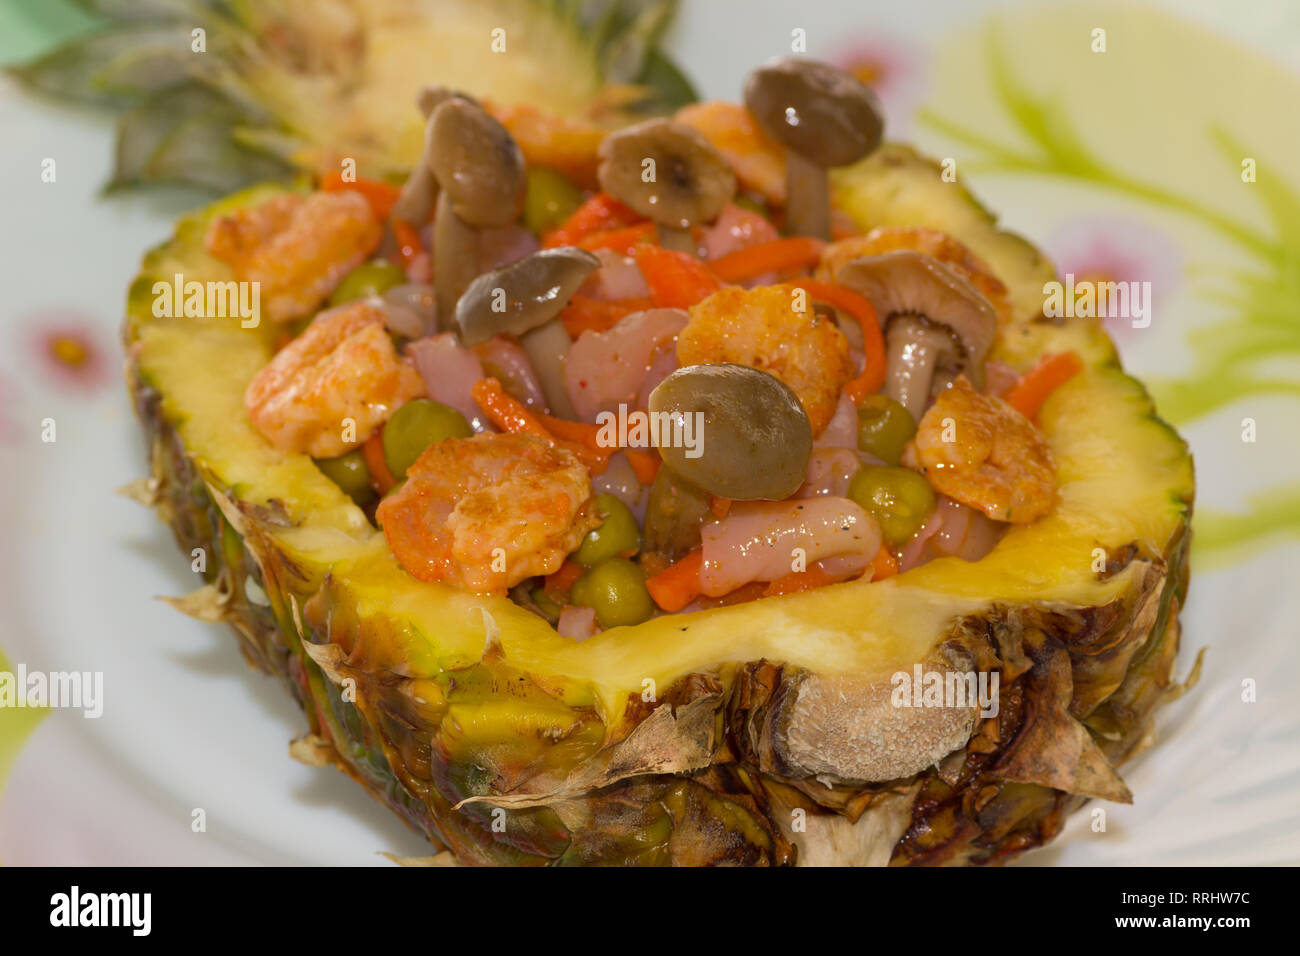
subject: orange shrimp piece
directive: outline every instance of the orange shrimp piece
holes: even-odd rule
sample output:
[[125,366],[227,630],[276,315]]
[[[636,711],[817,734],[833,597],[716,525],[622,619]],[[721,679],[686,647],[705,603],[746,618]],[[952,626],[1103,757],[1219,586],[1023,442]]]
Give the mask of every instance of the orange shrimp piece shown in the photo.
[[213,220],[206,235],[206,248],[213,256],[231,266],[239,280],[259,283],[262,313],[277,323],[304,317],[322,304],[348,272],[367,259],[381,243],[382,229],[365,197],[356,191],[277,195],[253,207],[239,209]]
[[489,102],[484,104],[489,113],[507,129],[518,144],[529,166],[543,166],[557,170],[584,187],[594,188],[597,182],[597,151],[606,134],[600,127],[581,121],[548,114],[530,104],[501,105]]
[[[359,301],[321,314],[301,335],[287,344],[256,374],[246,389],[244,403],[254,427],[278,449],[324,458],[338,456],[369,439],[400,405],[425,393],[423,381],[411,365],[398,356],[384,325],[383,312]],[[345,429],[349,418],[354,426]]]
[[707,101],[684,106],[676,114],[674,119],[697,130],[728,160],[742,188],[759,194],[772,204],[783,206],[786,200],[786,162],[783,148],[764,133],[753,116],[743,105],[719,101]]
[[795,392],[808,415],[814,434],[820,433],[833,417],[841,389],[855,375],[847,341],[834,322],[816,313],[810,306],[804,313],[795,310],[792,289],[776,286],[747,289],[727,286],[690,308],[690,321],[678,336],[677,353],[680,364],[734,363],[761,369],[781,380]]
[[878,255],[897,250],[913,250],[930,256],[950,266],[977,289],[992,305],[1001,323],[1011,319],[1011,308],[1007,288],[986,263],[959,241],[946,233],[925,227],[880,226],[865,235],[842,239],[827,246],[815,276],[831,282],[842,266],[859,257]]
[[530,576],[554,574],[591,529],[599,524],[587,471],[572,453],[535,436],[522,434],[486,433],[463,439],[447,439],[430,446],[408,470],[406,483],[381,501],[376,516],[400,565],[420,581],[441,581],[481,593],[500,593]]
[[1045,437],[1020,413],[1001,399],[976,392],[964,376],[958,377],[952,387],[942,392],[920,421],[916,436],[904,449],[903,465],[923,472],[937,491],[976,509],[994,520],[1019,524],[1030,523],[1050,512],[1057,502],[1055,468]]

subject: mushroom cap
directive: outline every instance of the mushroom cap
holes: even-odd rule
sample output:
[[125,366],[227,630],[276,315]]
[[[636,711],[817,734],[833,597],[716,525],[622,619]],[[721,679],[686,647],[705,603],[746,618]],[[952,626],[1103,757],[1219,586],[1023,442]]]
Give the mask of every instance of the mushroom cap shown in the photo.
[[544,324],[557,315],[590,274],[600,267],[601,260],[591,253],[574,247],[557,247],[539,251],[501,268],[480,275],[470,283],[456,304],[455,319],[465,345],[483,343],[499,332],[520,335]]
[[773,61],[754,71],[747,82],[744,94],[745,105],[769,136],[821,167],[849,166],[877,148],[883,136],[883,113],[880,103],[871,89],[852,76],[826,63],[805,58],[785,57]]
[[[644,216],[663,226],[682,228],[714,219],[735,194],[736,184],[734,172],[726,160],[701,133],[684,124],[660,118],[645,121],[606,136],[599,149],[598,179],[602,189]],[[653,181],[647,182],[647,160],[653,160]]]
[[673,424],[699,421],[705,438],[696,449],[694,457],[688,450],[675,444],[657,445],[664,464],[690,483],[718,496],[734,500],[782,500],[793,494],[804,483],[814,440],[810,420],[794,390],[770,373],[739,364],[705,364],[686,366],[671,373],[650,392],[647,406],[651,415],[666,414]]
[[508,225],[517,218],[522,208],[526,183],[525,164],[521,150],[506,128],[474,102],[452,94],[434,109],[427,128],[426,160],[440,187],[451,198],[453,211],[471,227],[482,228]]
[[935,258],[912,250],[899,250],[877,255],[857,258],[842,266],[836,274],[836,281],[861,293],[871,301],[883,326],[887,328],[892,319],[900,315],[922,316],[932,324],[943,326],[950,330],[961,346],[961,368],[978,380],[982,380],[984,362],[997,330],[996,312],[988,301],[969,281]]
[[479,102],[467,93],[439,85],[425,85],[417,92],[416,99],[417,106],[423,115],[428,118],[438,106],[450,98],[457,97],[476,104]]

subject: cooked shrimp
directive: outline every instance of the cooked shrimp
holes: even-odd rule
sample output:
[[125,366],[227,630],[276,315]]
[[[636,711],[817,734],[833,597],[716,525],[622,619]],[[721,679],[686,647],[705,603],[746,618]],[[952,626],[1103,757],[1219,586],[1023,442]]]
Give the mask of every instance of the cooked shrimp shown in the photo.
[[232,266],[239,280],[259,283],[262,312],[276,323],[307,316],[326,299],[348,272],[368,258],[382,239],[382,230],[363,195],[354,191],[278,195],[258,205],[218,217],[209,226],[205,243],[210,254]]
[[915,438],[904,448],[903,465],[922,471],[939,492],[980,511],[994,520],[1013,523],[1031,523],[1049,512],[1056,503],[1055,469],[1045,437],[1022,415],[1001,399],[977,393],[963,375],[941,394],[922,418]]
[[847,341],[832,320],[820,316],[810,306],[803,313],[795,310],[792,289],[769,286],[748,290],[728,286],[690,308],[691,320],[678,336],[677,354],[680,365],[733,362],[767,371],[790,387],[800,400],[816,434],[822,431],[834,416],[841,389],[855,374]]
[[742,105],[718,101],[706,101],[685,106],[677,112],[674,119],[697,130],[725,157],[732,167],[741,186],[745,189],[759,194],[774,205],[784,205],[786,200],[786,167],[784,149],[761,130],[752,114]]
[[518,144],[529,166],[544,166],[557,170],[586,187],[594,187],[597,181],[596,172],[599,163],[597,152],[606,132],[599,127],[583,121],[556,116],[545,112],[530,104],[501,105],[487,102],[485,106],[489,113],[505,127]]
[[406,482],[381,502],[376,516],[399,563],[418,580],[445,582],[479,592],[502,592],[530,576],[554,573],[600,519],[595,512],[588,472],[572,453],[531,435],[487,433],[464,439],[447,439],[430,446],[408,470]]
[[821,263],[816,271],[816,277],[831,282],[842,266],[859,257],[876,255],[899,250],[913,250],[930,256],[950,266],[973,285],[989,302],[1002,322],[1008,321],[1012,314],[1007,288],[986,263],[961,242],[944,232],[924,227],[880,226],[865,235],[847,238],[832,243],[825,248]]
[[384,325],[384,315],[379,309],[358,301],[321,314],[303,333],[283,348],[254,377],[245,391],[245,406],[255,428],[279,449],[332,458],[368,440],[402,403],[425,393],[424,383],[413,367],[398,356]]

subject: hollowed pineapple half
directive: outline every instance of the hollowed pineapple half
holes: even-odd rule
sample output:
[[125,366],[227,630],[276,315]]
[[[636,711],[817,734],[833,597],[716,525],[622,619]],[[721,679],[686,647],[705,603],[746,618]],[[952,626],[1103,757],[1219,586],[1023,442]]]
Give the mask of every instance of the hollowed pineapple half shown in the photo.
[[[179,604],[192,613],[233,623],[249,661],[280,677],[307,713],[311,731],[293,744],[296,756],[339,767],[463,864],[996,863],[1054,837],[1067,814],[1088,798],[1132,799],[1114,767],[1152,741],[1153,710],[1179,690],[1174,678],[1194,482],[1187,445],[1157,417],[1143,387],[1122,371],[1108,336],[1089,320],[1044,320],[1042,285],[1055,277],[1051,265],[1025,241],[1001,231],[970,195],[909,149],[891,144],[836,179],[837,201],[864,229],[884,224],[933,226],[951,233],[988,261],[1009,287],[1017,319],[1001,330],[993,356],[1022,371],[1044,354],[1074,349],[1087,367],[1048,399],[1038,419],[1058,465],[1061,503],[1047,518],[1011,529],[983,560],[940,559],[883,582],[845,584],[610,629],[582,643],[562,637],[543,619],[510,601],[414,580],[399,567],[380,533],[308,457],[275,451],[250,425],[241,403],[245,385],[270,355],[269,329],[243,330],[237,321],[153,318],[151,289],[155,281],[231,278],[203,249],[204,224],[215,214],[264,199],[277,187],[254,187],[182,220],[173,239],[149,253],[131,293],[126,326],[130,388],[152,444],[149,495],[184,547],[209,551],[208,586]],[[897,706],[895,673],[998,675],[997,716],[966,706]]]

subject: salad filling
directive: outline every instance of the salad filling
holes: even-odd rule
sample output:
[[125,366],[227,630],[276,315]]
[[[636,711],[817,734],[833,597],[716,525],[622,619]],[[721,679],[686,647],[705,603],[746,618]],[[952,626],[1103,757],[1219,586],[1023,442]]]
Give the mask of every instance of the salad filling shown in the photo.
[[744,104],[694,103],[674,116],[614,130],[504,108],[446,89],[425,90],[418,104],[428,117],[425,156],[403,184],[323,176],[308,194],[281,196],[213,220],[205,245],[242,280],[260,282],[280,347],[247,387],[244,403],[253,425],[276,449],[308,455],[383,531],[396,559],[414,578],[483,593],[506,593],[575,640],[649,618],[856,581],[878,581],[941,557],[980,560],[1009,525],[1038,521],[1057,504],[1056,466],[1034,416],[1053,389],[1082,369],[1073,352],[1050,356],[1021,376],[988,358],[1009,312],[1007,289],[988,266],[953,237],[929,228],[882,226],[863,233],[832,203],[827,171],[857,162],[881,145],[884,118],[869,87],[824,63],[786,58],[758,69],[747,84]]

